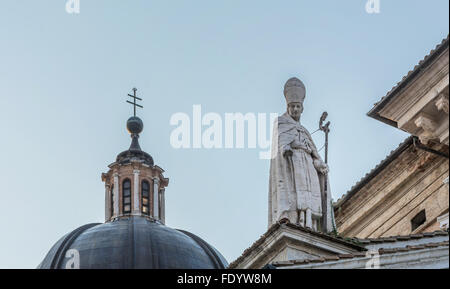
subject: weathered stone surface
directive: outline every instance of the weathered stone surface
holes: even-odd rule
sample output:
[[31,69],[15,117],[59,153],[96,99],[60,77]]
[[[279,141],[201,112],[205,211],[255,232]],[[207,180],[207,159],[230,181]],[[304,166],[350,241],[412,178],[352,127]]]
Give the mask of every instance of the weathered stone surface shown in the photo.
[[[417,150],[412,146],[405,151],[383,170],[357,192],[336,211],[336,220],[339,232],[345,236],[363,238],[371,238],[384,237],[439,230],[437,218],[448,210],[448,188],[444,181],[449,175],[449,165],[448,160],[423,151]],[[411,219],[422,210],[426,211],[426,222],[412,233]]]
[[291,78],[286,83],[284,92],[287,104],[287,112],[276,119],[273,134],[272,157],[270,169],[269,200],[269,227],[279,221],[284,220],[315,230],[332,231],[331,211],[331,195],[328,180],[328,167],[322,160],[308,130],[300,124],[300,117],[303,110],[303,101],[305,97],[305,88],[302,82],[296,78]]
[[[351,191],[351,196],[338,203],[335,215],[339,232],[346,236],[365,238],[407,234],[433,231],[444,228],[446,221],[441,216],[448,212],[449,205],[448,180],[449,173],[448,150],[449,129],[448,106],[449,84],[449,38],[447,37],[409,73],[370,111],[368,115],[411,134],[409,147],[402,145],[385,166],[370,175],[370,179],[366,178],[365,183]],[[412,226],[412,219],[425,210],[425,221],[421,224]],[[423,143],[417,146],[417,137]]]

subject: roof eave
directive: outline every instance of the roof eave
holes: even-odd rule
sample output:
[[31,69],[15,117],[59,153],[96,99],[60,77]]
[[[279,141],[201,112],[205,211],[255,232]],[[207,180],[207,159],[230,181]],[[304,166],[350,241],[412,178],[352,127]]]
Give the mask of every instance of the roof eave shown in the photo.
[[367,113],[368,116],[392,126],[398,127],[396,122],[386,118],[382,117],[379,113],[390,101],[400,94],[402,90],[410,84],[420,73],[426,69],[448,48],[449,44],[449,35],[437,47],[416,66],[406,77],[402,80],[383,98]]
[[393,151],[380,163],[368,174],[363,178],[349,191],[339,200],[334,207],[335,210],[342,206],[346,202],[355,194],[371,181],[375,177],[381,172],[393,161],[401,154],[413,144],[413,136],[409,136],[404,142],[400,144],[398,148]]

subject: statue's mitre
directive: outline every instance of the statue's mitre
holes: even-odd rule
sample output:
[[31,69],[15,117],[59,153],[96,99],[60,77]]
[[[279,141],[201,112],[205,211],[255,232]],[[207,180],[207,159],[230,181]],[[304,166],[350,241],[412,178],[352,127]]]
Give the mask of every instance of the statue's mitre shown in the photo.
[[304,100],[306,95],[306,90],[304,85],[302,81],[295,77],[289,79],[286,83],[284,87],[284,93],[286,100],[287,104],[293,103],[294,102],[298,102],[303,103]]

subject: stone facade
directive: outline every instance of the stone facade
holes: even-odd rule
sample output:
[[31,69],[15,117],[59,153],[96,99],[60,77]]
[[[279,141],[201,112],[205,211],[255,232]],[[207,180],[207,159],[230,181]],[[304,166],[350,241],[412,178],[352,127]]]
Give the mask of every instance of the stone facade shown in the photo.
[[[437,218],[448,212],[448,200],[449,196],[448,185],[445,181],[449,174],[449,164],[448,159],[416,148],[413,143],[413,138],[410,138],[380,164],[380,170],[375,170],[364,179],[358,185],[336,204],[335,209],[336,223],[340,234],[351,237],[368,238],[384,237],[434,231],[441,229]],[[413,227],[412,219],[424,210],[426,218],[424,223],[416,228]]]
[[412,136],[346,194],[335,206],[335,215],[339,233],[345,236],[356,236],[361,238],[400,235],[445,229],[445,214],[448,221],[449,197],[449,189],[448,185],[449,169],[448,155],[449,133],[448,98],[449,90],[449,38],[447,38],[428,55],[371,110],[367,115],[411,134]]
[[441,143],[449,145],[449,37],[439,45],[427,56],[396,86],[379,102],[373,108],[367,115],[393,126],[419,138],[425,145],[430,142]]

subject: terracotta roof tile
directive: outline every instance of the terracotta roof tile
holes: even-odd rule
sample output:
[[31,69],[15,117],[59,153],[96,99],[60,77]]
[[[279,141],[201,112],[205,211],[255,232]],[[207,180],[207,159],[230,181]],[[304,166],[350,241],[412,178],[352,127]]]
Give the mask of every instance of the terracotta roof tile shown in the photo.
[[425,248],[425,246],[423,245],[416,245],[412,246],[408,246],[406,247],[410,250],[420,250]]
[[352,254],[341,254],[337,256],[341,259],[350,259],[356,257]]
[[294,260],[294,263],[297,264],[304,264],[309,263],[309,260],[307,259],[304,259],[300,260]]
[[[441,43],[437,45],[435,49],[431,50],[431,52],[420,61],[418,65],[415,66],[413,70],[409,71],[407,75],[403,77],[403,79],[386,94],[386,96],[382,97],[381,100],[374,104],[374,108],[367,114],[371,116],[375,113],[377,106],[386,100],[390,98],[393,93],[398,89],[400,89],[405,82],[414,74],[418,72],[422,69],[423,64],[432,57],[434,57],[434,54],[438,52],[444,48],[444,47],[449,45],[449,35],[447,38],[443,39]],[[339,198],[335,204],[335,208],[340,206],[353,194],[351,193],[360,189],[361,185],[366,183],[377,174],[378,168],[386,162],[390,162],[391,156],[405,143],[402,143],[398,149],[391,152],[391,154],[371,171],[368,173],[358,182],[345,194]]]
[[430,248],[439,247],[439,244],[435,243],[431,243],[429,244],[425,244],[425,248],[426,247]]
[[411,236],[398,236],[396,239],[399,241],[406,241],[411,239]]
[[316,259],[312,259],[311,258],[310,263],[321,263],[325,262],[325,258],[318,258]]
[[229,264],[228,268],[233,268],[265,241],[265,239],[279,228],[284,226],[300,230],[314,235],[325,239],[344,244],[353,248],[357,250],[366,250],[357,243],[353,238],[344,238],[336,236],[332,234],[328,234],[314,231],[310,229],[306,228],[290,223],[283,223],[277,222],[268,229],[263,235],[248,248],[244,250],[243,254],[234,261]]
[[294,264],[294,261],[278,261],[273,264],[280,265],[290,265]]
[[440,44],[439,44],[434,48],[436,49],[431,50],[429,54],[425,56],[422,60],[420,60],[418,64],[403,77],[401,81],[396,84],[389,92],[376,103],[374,104],[374,108],[368,113],[369,115],[381,104],[386,100],[387,100],[396,92],[400,89],[414,76],[424,68],[422,67],[428,63],[426,62],[436,56],[435,54],[439,52],[441,50],[446,46],[448,46],[449,36],[446,37],[448,38],[443,39]]
[[380,255],[389,254],[397,252],[397,250],[396,249],[386,248],[380,248],[382,249],[378,249],[380,250],[378,251]]
[[333,205],[335,210],[341,206],[363,187],[372,179],[377,175],[399,155],[404,151],[411,145],[413,144],[413,136],[410,136],[403,141],[396,149],[392,150],[388,156],[384,159],[374,168],[362,178],[354,185],[352,186],[350,190],[340,197]]
[[341,259],[337,256],[327,256],[323,258],[326,260],[324,261],[337,261]]
[[387,238],[383,238],[383,242],[395,242],[398,240],[394,237],[385,237]]
[[[413,239],[420,239],[424,237],[424,235],[422,234],[413,234],[409,236]],[[444,232],[443,231],[444,235],[448,235]]]
[[370,244],[371,242],[370,240],[366,239],[361,239],[355,238],[355,240],[359,243],[363,245],[366,244]]
[[403,241],[407,241],[413,239],[431,238],[435,237],[444,236],[448,236],[450,232],[442,230],[438,230],[438,231],[422,233],[418,234],[406,235],[395,236],[376,238],[370,238],[366,239],[354,238],[355,242],[365,245],[372,243],[376,244],[383,243],[392,242]]
[[399,252],[405,252],[409,251],[409,249],[405,247],[399,247],[401,248],[396,248],[396,251]]
[[[356,250],[359,248],[362,252],[340,255],[337,258],[342,259],[361,257],[365,257],[365,248],[361,247],[361,245],[389,243],[414,239],[429,238],[440,236],[448,236],[450,232],[441,230],[434,232],[401,236],[396,236],[377,238],[364,239],[354,238],[343,238],[340,236],[336,236],[320,232],[316,232],[309,229],[301,227],[297,225],[289,223],[276,223],[270,227],[266,233],[265,233],[248,248],[244,250],[243,254],[230,264],[228,268],[233,268],[264,242],[267,237],[281,227],[284,226],[301,230],[327,239],[333,241],[345,244],[349,246],[353,246]],[[424,249],[426,246],[409,246],[402,248],[397,248],[391,249],[400,252]],[[336,257],[323,257],[323,262],[335,260],[336,262]],[[440,246],[449,246],[449,241],[438,243],[432,243]],[[294,262],[311,262],[311,260],[297,260]],[[383,252],[390,249],[386,249],[382,248]]]
[[368,239],[370,243],[384,243],[385,241],[385,239],[383,238],[370,238]]

